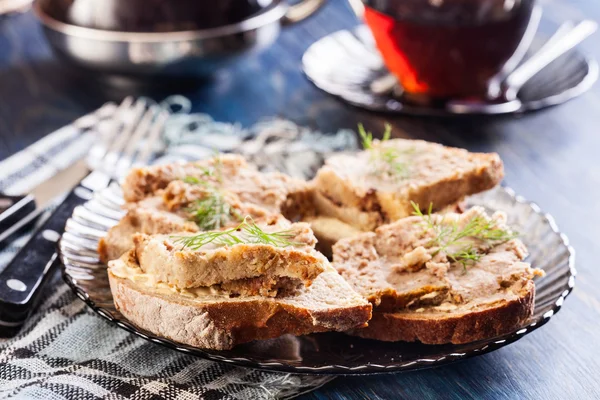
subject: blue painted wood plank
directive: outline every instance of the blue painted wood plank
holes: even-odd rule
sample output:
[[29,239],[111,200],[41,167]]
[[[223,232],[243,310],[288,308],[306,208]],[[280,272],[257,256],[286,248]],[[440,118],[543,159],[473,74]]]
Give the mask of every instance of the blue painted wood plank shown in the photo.
[[[385,122],[393,123],[395,135],[425,139],[468,148],[475,151],[498,151],[506,165],[506,183],[553,215],[576,249],[579,274],[576,288],[561,312],[544,327],[516,343],[491,354],[434,370],[370,377],[340,378],[303,398],[310,399],[470,398],[503,399],[526,398],[537,399],[600,398],[600,347],[598,339],[600,324],[600,269],[597,262],[600,233],[600,87],[567,104],[534,114],[493,118],[437,119],[375,114],[345,104],[313,87],[301,73],[300,62],[303,51],[317,39],[331,32],[356,25],[356,21],[344,0],[331,0],[322,12],[307,22],[287,29],[271,48],[217,73],[213,79],[200,85],[156,91],[136,90],[134,94],[152,94],[158,100],[174,91],[182,91],[194,101],[194,110],[208,113],[218,120],[239,122],[246,126],[266,117],[279,116],[325,131],[354,127],[361,121],[373,131],[381,131]],[[0,20],[0,160],[109,100],[120,100],[127,92],[96,82],[97,76],[84,76],[68,68],[52,55],[33,16],[26,14]],[[600,3],[587,0],[547,0],[541,30],[549,32],[564,19],[587,17],[600,19]],[[597,35],[582,46],[600,59]]]

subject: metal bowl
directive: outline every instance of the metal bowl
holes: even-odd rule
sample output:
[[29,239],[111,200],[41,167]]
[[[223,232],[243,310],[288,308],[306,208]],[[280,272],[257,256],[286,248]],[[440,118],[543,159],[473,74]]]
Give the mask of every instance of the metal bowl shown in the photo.
[[109,74],[143,77],[158,76],[162,77],[183,78],[205,77],[242,55],[261,50],[273,43],[279,34],[281,27],[304,20],[315,12],[324,4],[326,0],[303,0],[293,5],[277,0],[260,12],[239,22],[208,29],[168,32],[132,32],[97,29],[69,24],[51,16],[48,12],[53,0],[37,0],[33,7],[34,12],[42,24],[47,40],[56,53],[63,58],[81,67]]

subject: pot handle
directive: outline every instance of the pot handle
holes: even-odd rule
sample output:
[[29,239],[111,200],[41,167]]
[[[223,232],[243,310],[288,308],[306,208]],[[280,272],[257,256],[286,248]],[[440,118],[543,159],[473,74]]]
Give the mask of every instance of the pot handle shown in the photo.
[[303,0],[295,4],[290,6],[280,22],[284,25],[290,25],[304,20],[312,15],[322,7],[326,2],[326,0]]

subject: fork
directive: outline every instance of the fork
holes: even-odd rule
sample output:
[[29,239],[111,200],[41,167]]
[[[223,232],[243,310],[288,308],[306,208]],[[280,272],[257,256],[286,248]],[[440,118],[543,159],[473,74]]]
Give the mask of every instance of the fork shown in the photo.
[[0,336],[12,336],[18,332],[35,306],[45,282],[51,276],[58,259],[56,245],[64,230],[65,223],[77,206],[92,198],[95,193],[107,188],[113,182],[118,182],[132,166],[148,164],[153,154],[153,146],[160,136],[169,113],[155,105],[149,105],[142,99],[135,101],[129,96],[119,106],[113,119],[107,124],[98,126],[100,140],[91,149],[85,161],[90,172],[67,196],[51,215],[37,230],[0,275],[0,285],[3,289],[0,293]]

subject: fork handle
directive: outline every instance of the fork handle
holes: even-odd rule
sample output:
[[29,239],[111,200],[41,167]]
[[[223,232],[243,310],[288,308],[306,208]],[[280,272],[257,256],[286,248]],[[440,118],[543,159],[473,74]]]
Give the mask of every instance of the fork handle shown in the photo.
[[71,215],[75,207],[82,204],[91,198],[91,191],[79,185],[68,194],[63,202],[41,224],[26,244],[14,257],[4,270],[0,274],[0,336],[8,337],[17,333],[33,309],[46,282],[58,264],[57,243],[64,231],[66,221]]

